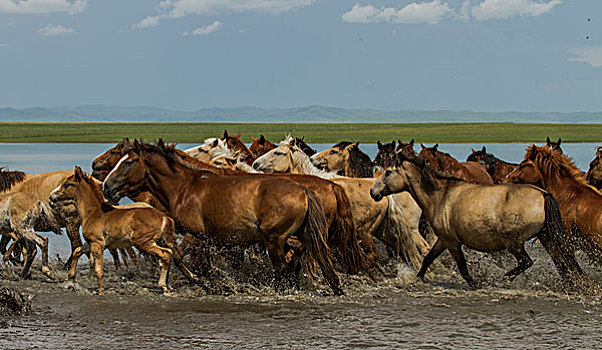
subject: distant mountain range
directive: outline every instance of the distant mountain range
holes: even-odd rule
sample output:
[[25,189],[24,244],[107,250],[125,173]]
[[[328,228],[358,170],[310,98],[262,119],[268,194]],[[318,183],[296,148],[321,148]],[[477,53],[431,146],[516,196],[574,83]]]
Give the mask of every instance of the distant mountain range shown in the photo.
[[527,123],[602,123],[602,112],[545,113],[531,112],[484,112],[462,111],[431,111],[409,110],[386,111],[373,109],[351,109],[322,106],[310,106],[294,108],[260,108],[256,107],[206,108],[193,111],[181,111],[150,107],[121,107],[101,105],[88,105],[84,106],[37,107],[21,109],[0,108],[0,121],[57,122],[257,122],[261,123],[276,122],[317,122],[348,123],[359,122],[380,123],[384,122],[399,123],[440,122],[504,122]]

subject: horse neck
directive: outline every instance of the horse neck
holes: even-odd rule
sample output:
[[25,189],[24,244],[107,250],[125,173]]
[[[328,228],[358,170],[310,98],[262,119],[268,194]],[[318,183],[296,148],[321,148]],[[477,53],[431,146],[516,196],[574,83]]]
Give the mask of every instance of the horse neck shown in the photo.
[[[422,174],[422,170],[417,165],[411,164],[409,170],[405,171],[406,176],[409,184],[409,189],[408,191],[422,210],[431,220],[435,217],[437,204],[441,202],[443,196],[442,191],[436,190],[431,190],[427,189],[428,185]],[[442,179],[438,179],[439,182],[448,180]]]
[[[146,163],[147,181],[150,193],[159,200],[159,201],[168,211],[172,212],[182,192],[187,190],[195,179],[200,178],[197,171],[186,167],[172,160],[171,166],[164,165],[158,166],[156,161],[150,160]],[[169,169],[169,172],[162,171],[159,169]],[[164,158],[165,163],[171,160]]]
[[495,169],[494,170],[494,178],[502,179],[516,168],[518,167],[518,164],[515,164],[503,161],[499,159],[495,158],[494,165]]
[[100,208],[104,200],[95,190],[91,187],[95,185],[93,185],[83,179],[79,183],[76,193],[75,198],[77,205],[77,210],[80,217],[82,221],[89,217],[96,215],[96,211]]
[[291,173],[302,174],[307,174],[316,176],[322,178],[327,179],[331,179],[339,177],[335,172],[328,172],[318,168],[313,164],[308,156],[302,151],[291,150],[292,154],[291,160],[292,164]]
[[[546,188],[557,200],[561,208],[573,207],[575,201],[586,200],[588,201],[597,200],[601,202],[602,196],[601,196],[588,186],[570,177],[556,177],[553,179],[546,179]],[[596,209],[597,212],[599,206],[595,205]]]

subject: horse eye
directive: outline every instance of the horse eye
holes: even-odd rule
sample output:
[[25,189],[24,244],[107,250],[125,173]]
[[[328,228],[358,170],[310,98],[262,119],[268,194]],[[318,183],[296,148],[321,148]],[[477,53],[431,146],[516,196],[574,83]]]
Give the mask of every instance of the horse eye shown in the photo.
[[385,176],[389,176],[391,173],[391,171],[390,170],[386,170],[385,175]]
[[333,150],[332,150],[328,153],[331,155],[333,155],[337,153],[337,151]]
[[283,156],[286,154],[284,153],[279,151],[274,153],[279,156]]

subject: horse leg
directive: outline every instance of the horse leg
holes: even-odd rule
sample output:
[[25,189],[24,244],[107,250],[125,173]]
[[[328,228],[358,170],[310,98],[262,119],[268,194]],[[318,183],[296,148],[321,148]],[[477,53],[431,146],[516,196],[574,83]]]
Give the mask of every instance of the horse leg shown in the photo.
[[128,256],[132,261],[136,267],[139,274],[141,274],[141,270],[138,258],[136,253],[132,247],[129,247],[124,250],[126,251]]
[[15,248],[19,246],[20,244],[20,238],[12,231],[10,231],[8,235],[9,235],[9,239],[8,240],[12,239],[13,243],[9,246],[6,252],[4,253],[3,258],[4,262],[6,266],[10,266],[11,263],[10,258]]
[[475,282],[470,275],[467,266],[466,260],[459,243],[455,243],[447,246],[450,253],[456,262],[459,270],[462,276],[471,288],[475,288],[477,287]]
[[128,255],[125,249],[118,249],[118,251],[120,254],[124,264],[126,271],[130,272],[129,271]]
[[164,293],[168,293],[167,281],[171,259],[174,252],[171,249],[158,246],[154,241],[145,245],[140,246],[136,246],[140,251],[159,257],[159,265],[161,270],[160,277],[158,282],[158,286],[162,289]]
[[75,282],[76,272],[78,261],[81,256],[84,252],[84,247],[87,251],[90,248],[89,244],[84,245],[86,246],[80,246],[76,248],[75,249],[72,254],[71,259],[71,263],[70,268],[68,274],[68,281],[66,286],[67,288],[72,287],[74,287]]
[[516,247],[509,247],[508,249],[513,256],[517,259],[518,266],[505,274],[511,281],[526,270],[534,264],[532,260],[527,253],[524,247],[524,244],[520,244],[520,246]]
[[94,268],[98,282],[98,294],[100,295],[104,294],[103,279],[103,248],[104,248],[101,244],[97,243],[90,243],[91,254],[94,258]]
[[421,267],[416,277],[422,280],[426,283],[425,276],[427,270],[430,266],[447,248],[441,239],[437,239],[432,247],[423,260]]
[[74,252],[78,247],[82,246],[82,242],[79,231],[79,224],[67,224],[65,228],[71,245],[71,255],[65,263],[64,268],[66,269],[70,267]]
[[109,249],[109,251],[113,259],[114,264],[117,271],[121,269],[121,264],[119,254],[117,249]]
[[21,275],[24,279],[25,278],[29,277],[30,275],[31,266],[35,257],[37,253],[37,249],[36,245],[34,241],[30,240],[30,238],[24,238],[23,241],[24,241],[27,248],[25,255],[25,262],[22,271]]
[[11,239],[12,238],[8,235],[1,235],[0,240],[0,253],[4,255],[6,253],[8,244],[10,243]]
[[177,243],[175,233],[172,224],[170,227],[169,222],[167,224],[163,224],[163,229],[161,233],[161,237],[167,246],[172,252],[172,256],[177,267],[188,280],[192,282],[198,282],[199,280],[197,276],[193,273],[190,270],[183,261],[183,257],[184,255],[181,248]]
[[38,234],[32,230],[28,230],[27,235],[32,238],[30,239],[34,242],[39,246],[42,252],[42,265],[41,270],[43,274],[52,280],[55,280],[56,278],[50,270],[48,266],[48,237]]
[[277,235],[272,237],[265,237],[265,243],[274,271],[275,280],[276,288],[280,289],[282,285],[282,280],[283,264],[285,257],[283,249],[283,243]]

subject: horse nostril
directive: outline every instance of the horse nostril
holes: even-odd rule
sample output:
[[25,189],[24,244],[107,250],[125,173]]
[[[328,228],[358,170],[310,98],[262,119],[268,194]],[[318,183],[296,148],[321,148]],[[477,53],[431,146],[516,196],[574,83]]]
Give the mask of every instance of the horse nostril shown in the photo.
[[259,166],[259,164],[257,163],[253,163],[252,165],[253,169],[258,170]]

